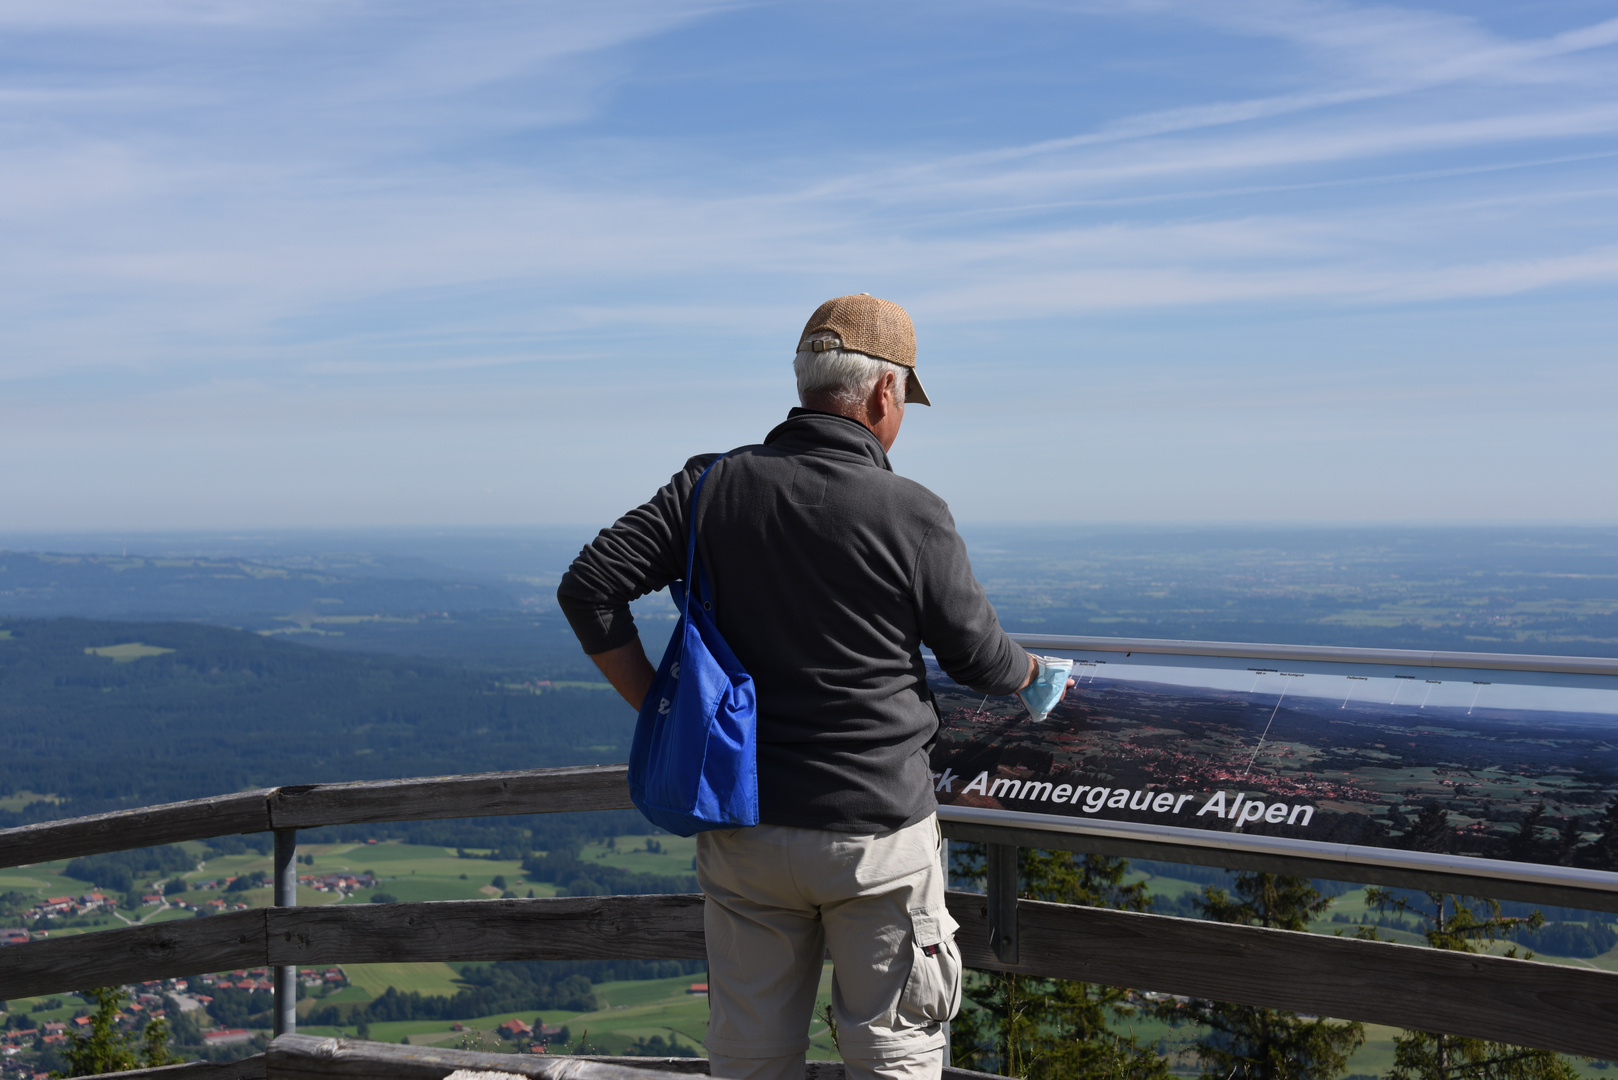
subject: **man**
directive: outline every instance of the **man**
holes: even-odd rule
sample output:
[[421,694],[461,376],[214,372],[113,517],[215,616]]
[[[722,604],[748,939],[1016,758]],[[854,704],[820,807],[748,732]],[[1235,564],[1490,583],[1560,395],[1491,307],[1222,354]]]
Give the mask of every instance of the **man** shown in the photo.
[[714,1076],[744,1080],[802,1080],[810,1017],[826,951],[834,963],[833,999],[840,1049],[851,1078],[938,1077],[945,1040],[943,1026],[960,1004],[960,962],[948,913],[928,749],[939,727],[920,648],[928,646],[945,672],[979,692],[1004,695],[1027,686],[1037,663],[1006,636],[978,583],[945,502],[923,487],[893,474],[888,458],[907,404],[930,404],[916,375],[912,321],[899,305],[862,294],[828,300],[804,326],[794,364],[801,404],[758,445],[693,458],[646,504],[630,512],[586,547],[562,580],[557,597],[581,643],[616,689],[638,710],[655,676],[635,630],[627,603],[684,576],[692,486],[712,462],[696,511],[697,551],[709,578],[715,623],[757,688],[759,827],[699,833],[697,875],[704,892],[710,987],[709,1046]]

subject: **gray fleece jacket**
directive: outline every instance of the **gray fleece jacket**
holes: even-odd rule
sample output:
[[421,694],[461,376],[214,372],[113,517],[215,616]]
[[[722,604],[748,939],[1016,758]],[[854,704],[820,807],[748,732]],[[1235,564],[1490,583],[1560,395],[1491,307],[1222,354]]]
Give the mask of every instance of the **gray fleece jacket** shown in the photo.
[[[708,577],[718,629],[756,684],[758,708],[758,775],[762,823],[856,833],[885,832],[920,820],[936,809],[927,753],[939,725],[920,650],[926,644],[951,678],[984,694],[1011,694],[1026,678],[1027,655],[1007,637],[976,578],[945,502],[924,487],[895,474],[876,436],[854,419],[795,408],[762,444],[738,448],[718,462],[705,482],[697,510],[698,551]],[[717,454],[694,457],[647,503],[631,511],[584,548],[561,582],[557,598],[586,652],[593,655],[628,643],[637,637],[628,603],[685,576],[687,513],[695,480]]]

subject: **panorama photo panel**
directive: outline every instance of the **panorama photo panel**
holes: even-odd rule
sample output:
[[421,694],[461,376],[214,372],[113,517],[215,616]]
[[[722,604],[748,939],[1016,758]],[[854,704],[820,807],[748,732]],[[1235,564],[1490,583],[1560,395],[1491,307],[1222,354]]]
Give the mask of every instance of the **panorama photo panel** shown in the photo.
[[930,758],[940,806],[1010,811],[1106,831],[1111,826],[1175,834],[1184,829],[1279,838],[1325,848],[1349,845],[1618,872],[1618,678],[1612,675],[1110,651],[1042,647],[1040,654],[1073,659],[1076,685],[1043,722],[1033,722],[1017,697],[987,697],[952,682],[929,658],[929,675],[942,725]]

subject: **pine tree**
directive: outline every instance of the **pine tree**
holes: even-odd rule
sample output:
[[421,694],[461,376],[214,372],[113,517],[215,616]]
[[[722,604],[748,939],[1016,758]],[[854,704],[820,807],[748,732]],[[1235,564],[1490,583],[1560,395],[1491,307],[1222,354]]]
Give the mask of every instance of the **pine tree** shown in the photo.
[[153,1068],[178,1063],[178,1058],[169,1052],[168,1046],[170,1035],[169,1026],[165,1019],[158,1017],[148,1021],[143,1032],[142,1067]]
[[1582,838],[1582,817],[1570,816],[1565,822],[1557,841],[1556,862],[1560,865],[1572,865]]
[[1454,845],[1455,834],[1448,824],[1448,812],[1436,802],[1428,802],[1422,808],[1417,818],[1399,838],[1399,846],[1411,850],[1433,852],[1449,851]]
[[1578,849],[1576,860],[1578,865],[1596,869],[1611,870],[1618,869],[1618,795],[1609,802],[1596,825],[1599,834],[1594,840]]
[[[1149,1045],[1143,1047],[1135,1036],[1115,1033],[1113,1025],[1137,1015],[1126,989],[1005,973],[968,972],[964,995],[977,1009],[964,1009],[952,1025],[952,1064],[965,1068],[987,1068],[1005,1075],[1036,1080],[1067,1080],[1074,1077],[1105,1076],[1128,1080],[1168,1080],[1167,1062]],[[1037,900],[1144,911],[1151,905],[1144,883],[1127,883],[1128,865],[1124,860],[1066,852],[1023,849],[1018,852],[1021,895]],[[969,876],[983,872],[983,851],[980,845],[970,845],[959,864]]]
[[[1342,1073],[1352,1052],[1365,1040],[1361,1023],[1305,1018],[1280,1010],[1226,1003],[1194,1002],[1189,1014],[1209,1029],[1194,1045],[1206,1080],[1330,1080]],[[1209,885],[1198,905],[1205,915],[1218,921],[1293,931],[1306,931],[1309,921],[1324,912],[1331,902],[1305,878],[1262,873],[1241,873],[1236,876],[1234,896]]]
[[1528,811],[1520,823],[1518,830],[1509,843],[1508,848],[1511,858],[1517,861],[1534,861],[1540,852],[1539,830],[1542,826],[1546,811],[1546,805],[1542,800]]
[[[1395,1038],[1395,1063],[1386,1080],[1576,1080],[1578,1075],[1564,1058],[1550,1051],[1526,1048],[1486,1040],[1407,1030]],[[1538,911],[1527,917],[1504,917],[1497,901],[1433,892],[1425,892],[1426,906],[1418,906],[1407,897],[1382,888],[1370,888],[1366,892],[1367,906],[1380,910],[1414,914],[1428,925],[1423,934],[1432,948],[1472,953],[1516,930],[1538,928],[1545,921]],[[1360,936],[1376,938],[1375,928],[1363,928],[1370,932]],[[1517,956],[1515,945],[1505,955]]]
[[52,1074],[68,1078],[165,1065],[174,1062],[167,1049],[169,1028],[163,1019],[150,1020],[145,1026],[140,1053],[127,1035],[116,1030],[119,1009],[128,996],[122,989],[107,987],[78,992],[79,996],[95,1006],[87,1032],[69,1032],[69,1043],[61,1053],[68,1063],[70,1071]]

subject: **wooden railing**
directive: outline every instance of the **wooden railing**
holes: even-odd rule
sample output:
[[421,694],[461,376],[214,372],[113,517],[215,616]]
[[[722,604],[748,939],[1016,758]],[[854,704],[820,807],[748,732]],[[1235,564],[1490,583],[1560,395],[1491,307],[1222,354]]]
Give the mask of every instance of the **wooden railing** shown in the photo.
[[[277,907],[23,944],[0,949],[0,999],[263,965],[277,967],[277,1033],[292,1032],[293,976],[300,965],[459,960],[638,958],[699,958],[704,952],[700,896],[646,896],[458,901],[296,908],[293,852],[297,828],[397,821],[627,808],[630,804],[623,765],[268,789],[0,831],[0,867],[237,833],[276,832]],[[952,892],[948,904],[962,928],[958,939],[968,966],[1128,987],[1508,1042],[1600,1058],[1618,1058],[1618,973],[1377,942],[1016,899],[1014,844],[1083,848],[1084,837],[1052,836],[1049,845],[1026,827],[997,836],[990,825],[973,824],[972,837],[991,841],[990,894]],[[1335,866],[1335,877],[1352,880],[1352,867]]]

